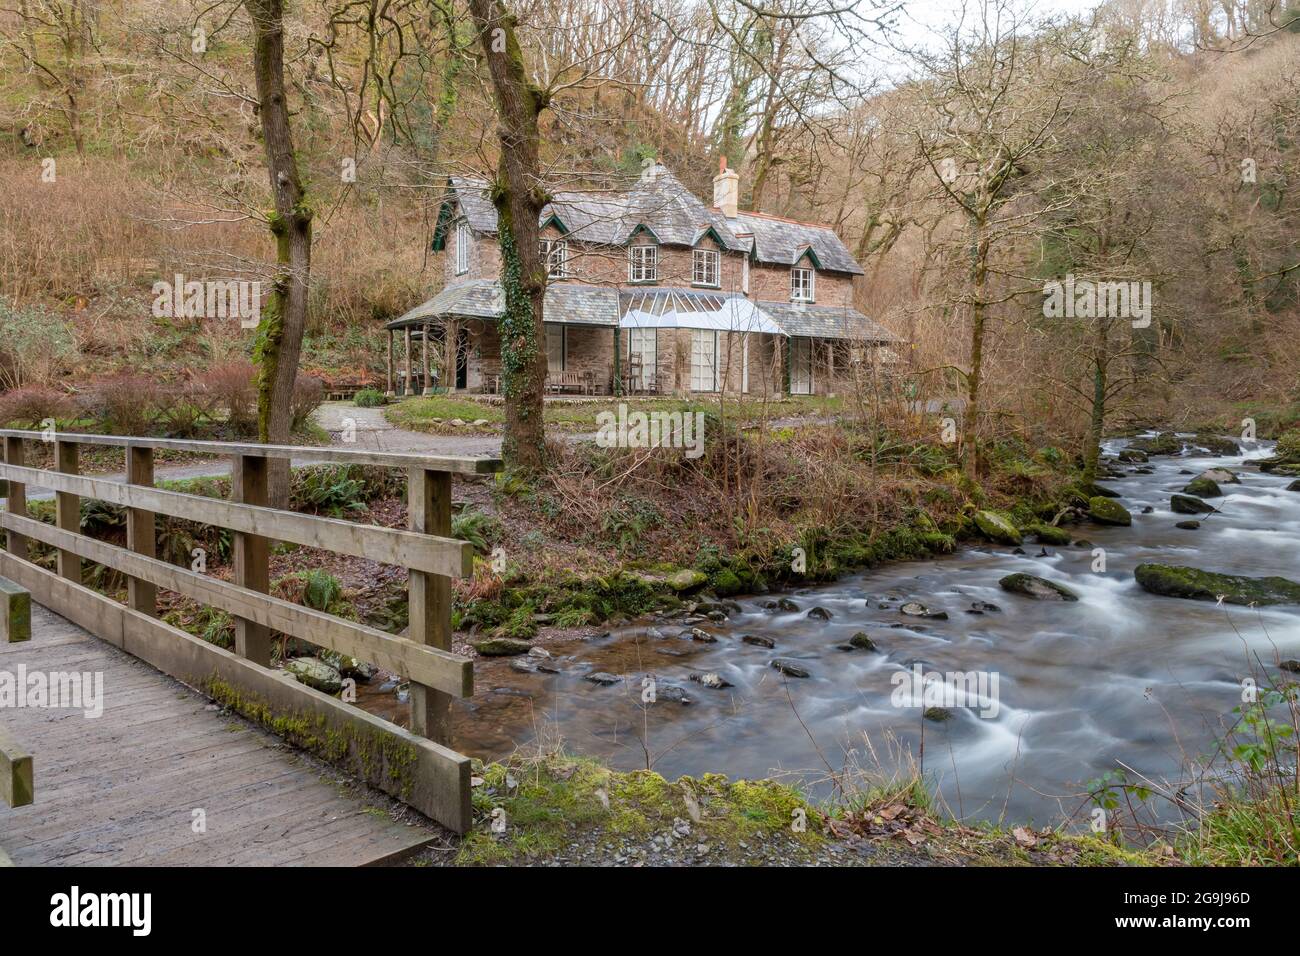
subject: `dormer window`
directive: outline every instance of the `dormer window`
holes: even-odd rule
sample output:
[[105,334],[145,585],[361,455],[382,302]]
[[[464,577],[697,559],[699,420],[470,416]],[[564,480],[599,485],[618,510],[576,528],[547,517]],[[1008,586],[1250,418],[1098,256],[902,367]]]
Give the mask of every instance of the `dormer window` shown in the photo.
[[716,287],[720,286],[720,253],[714,250],[702,249],[694,249],[693,257],[692,284]]
[[463,275],[469,271],[471,238],[471,230],[466,220],[462,219],[457,221],[456,226],[455,242],[456,246],[455,253],[455,269],[456,275]]
[[658,280],[657,267],[658,247],[653,245],[638,245],[629,247],[629,265],[628,274],[629,282],[652,282]]
[[796,267],[791,270],[791,302],[813,302],[815,293],[815,273],[812,268]]
[[547,277],[553,279],[561,279],[568,276],[567,265],[567,242],[563,240],[540,239],[539,244],[539,254],[547,269]]

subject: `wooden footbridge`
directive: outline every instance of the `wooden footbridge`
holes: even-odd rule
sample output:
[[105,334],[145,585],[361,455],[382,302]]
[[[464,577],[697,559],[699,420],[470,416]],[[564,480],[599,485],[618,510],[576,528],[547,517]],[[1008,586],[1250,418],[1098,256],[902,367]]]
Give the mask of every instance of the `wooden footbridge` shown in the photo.
[[[473,692],[472,661],[451,653],[451,581],[472,571],[472,546],[450,537],[452,477],[498,472],[499,460],[333,449],[0,430],[8,507],[1,513],[0,612],[0,864],[252,865],[358,864],[390,861],[430,841],[437,833],[423,816],[463,833],[471,823],[469,759],[447,748],[449,701]],[[401,637],[269,595],[269,544],[275,540],[401,566],[409,572],[409,629]],[[407,475],[409,528],[393,529],[272,508],[268,502],[268,476],[274,460],[400,468]],[[374,664],[410,683],[410,731],[298,682],[271,664],[273,643],[282,634]],[[228,529],[233,535],[233,576],[228,581],[156,558],[156,514]],[[153,454],[159,448],[231,458],[231,500],[156,488]],[[231,614],[235,624],[235,648],[227,651],[158,619],[159,588]],[[127,514],[125,547],[81,533],[81,498],[119,505]],[[89,444],[124,448],[125,481],[80,475],[79,450]],[[125,604],[82,583],[87,561],[120,572],[129,582]],[[29,516],[26,492],[40,488],[55,493],[53,525]],[[372,788],[413,809],[403,819],[378,809]],[[49,468],[29,467],[26,457],[40,442],[48,450]]]

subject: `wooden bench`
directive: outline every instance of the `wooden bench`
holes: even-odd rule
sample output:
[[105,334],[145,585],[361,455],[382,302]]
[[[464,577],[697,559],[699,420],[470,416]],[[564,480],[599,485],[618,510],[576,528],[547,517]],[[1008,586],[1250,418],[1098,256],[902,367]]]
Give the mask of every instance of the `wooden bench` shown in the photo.
[[567,371],[548,372],[546,380],[547,391],[560,392],[571,390],[584,395],[594,394],[593,378],[590,372],[582,371]]

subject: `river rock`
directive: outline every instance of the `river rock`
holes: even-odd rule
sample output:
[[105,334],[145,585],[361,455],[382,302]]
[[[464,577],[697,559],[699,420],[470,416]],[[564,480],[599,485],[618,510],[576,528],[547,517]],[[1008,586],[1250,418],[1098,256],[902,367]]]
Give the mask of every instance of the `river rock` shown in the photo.
[[473,647],[481,656],[491,657],[512,656],[530,653],[532,645],[522,640],[500,637],[471,643]]
[[1175,527],[1184,530],[1196,530],[1200,528],[1201,523],[1197,520],[1186,520],[1175,523]]
[[691,640],[702,643],[716,643],[718,638],[714,635],[699,628],[693,628],[683,636],[689,636]]
[[1141,510],[1141,514],[1152,514],[1155,510],[1153,506],[1147,505],[1149,506],[1144,506]]
[[1204,471],[1197,477],[1201,478],[1205,478],[1220,484],[1240,484],[1241,480],[1237,474],[1227,469],[1219,468],[1212,468]]
[[1182,490],[1184,494],[1203,498],[1220,497],[1223,493],[1217,482],[1203,476],[1198,476],[1190,481]]
[[676,592],[685,592],[701,587],[707,582],[708,578],[704,573],[693,569],[680,569],[670,574],[666,579],[667,585]]
[[764,637],[752,635],[744,635],[741,639],[743,643],[759,647],[770,649],[774,648],[775,643],[772,639]]
[[1300,673],[1300,660],[1290,659],[1281,661],[1278,665],[1280,669],[1295,673]]
[[1070,542],[1070,535],[1067,531],[1053,525],[1039,524],[1033,530],[1034,536],[1040,544],[1059,546],[1067,546]]
[[874,641],[864,632],[856,632],[850,639],[848,643],[853,648],[877,652],[878,648]]
[[710,672],[711,673],[693,673],[689,675],[689,679],[696,682],[709,689],[721,689],[735,686],[718,674]]
[[1235,439],[1223,436],[1205,433],[1197,433],[1191,438],[1192,443],[1207,450],[1213,454],[1225,456],[1235,456],[1241,453],[1240,447]]
[[1226,603],[1242,605],[1300,604],[1300,583],[1277,576],[1259,578],[1210,572],[1188,567],[1153,564],[1140,564],[1135,570],[1135,577],[1139,585],[1149,592],[1161,595],[1196,600],[1218,601],[1221,597]]
[[806,678],[810,677],[810,673],[795,661],[785,658],[777,658],[770,661],[770,666],[786,676],[796,678]]
[[1300,491],[1300,479],[1297,479],[1286,486],[1286,490],[1291,491]]
[[776,609],[786,612],[796,612],[800,610],[799,604],[788,598],[782,598],[775,601]]
[[658,684],[655,689],[656,700],[677,703],[684,706],[692,704],[692,700],[684,689],[675,685],[665,684]]
[[1146,452],[1135,448],[1125,448],[1118,452],[1117,458],[1120,462],[1131,463],[1145,463],[1149,461],[1149,457]]
[[1008,518],[991,511],[981,510],[975,512],[973,519],[978,530],[987,538],[995,543],[1011,545],[1019,545],[1022,541],[1023,537],[1020,532]]
[[603,686],[610,686],[621,682],[622,678],[607,672],[596,672],[585,675],[584,680]]
[[951,711],[942,707],[929,707],[924,710],[923,715],[924,719],[941,723],[950,719],[954,716]]
[[973,614],[996,613],[1001,611],[1000,606],[989,602],[979,601],[974,601],[971,605],[967,612]]
[[1000,579],[999,584],[1005,590],[1039,600],[1056,600],[1069,602],[1078,601],[1078,595],[1070,589],[1064,586],[1037,576],[1024,573],[1013,573]]
[[833,615],[830,611],[822,607],[818,606],[811,609],[807,612],[807,618],[826,621],[831,619]]
[[1096,523],[1107,525],[1127,526],[1132,524],[1131,515],[1128,510],[1110,498],[1097,496],[1089,499],[1089,517]]
[[290,660],[285,666],[285,670],[301,683],[331,695],[339,693],[343,686],[343,679],[338,670],[321,660],[311,657],[301,657]]
[[906,602],[899,609],[900,613],[909,616],[920,617],[928,619],[941,620],[948,620],[948,614],[944,611],[936,611],[918,602]]
[[1171,508],[1173,512],[1181,514],[1207,514],[1212,513],[1217,509],[1198,498],[1182,494],[1174,494],[1171,498]]

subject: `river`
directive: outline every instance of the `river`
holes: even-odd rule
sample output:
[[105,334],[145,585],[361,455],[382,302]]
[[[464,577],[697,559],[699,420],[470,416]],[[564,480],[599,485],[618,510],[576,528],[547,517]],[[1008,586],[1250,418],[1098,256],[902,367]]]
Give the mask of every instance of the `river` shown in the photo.
[[[828,792],[828,767],[887,774],[919,756],[924,731],[924,771],[947,811],[963,819],[1055,824],[1086,807],[1086,784],[1122,763],[1154,780],[1179,779],[1188,762],[1214,750],[1258,655],[1273,678],[1275,659],[1300,657],[1300,607],[1248,608],[1154,596],[1136,586],[1132,569],[1141,562],[1184,564],[1222,572],[1300,577],[1300,493],[1283,490],[1291,479],[1262,474],[1250,463],[1271,451],[1262,441],[1235,458],[1198,454],[1152,458],[1149,466],[1118,466],[1125,476],[1107,482],[1133,514],[1133,527],[1070,526],[1092,546],[1046,547],[1026,541],[1021,555],[1004,546],[974,546],[938,559],[894,564],[786,594],[800,610],[773,610],[773,595],[742,598],[726,622],[700,625],[717,637],[715,644],[692,640],[682,619],[623,626],[605,637],[550,646],[557,674],[515,672],[505,661],[480,662],[477,694],[456,711],[453,743],[461,752],[496,759],[545,738],[623,769],[652,767],[666,776],[720,772],[735,778],[793,775],[818,794]],[[919,662],[925,672],[983,672],[996,682],[996,699],[956,700],[945,721],[926,720],[894,683]],[[1213,502],[1221,511],[1193,530],[1176,529],[1169,496],[1210,466],[1230,468],[1242,477]],[[997,581],[1010,572],[1025,572],[1067,585],[1081,597],[1077,603],[1042,602],[1001,590]],[[910,600],[947,613],[947,620],[919,619],[899,611]],[[795,660],[810,676],[788,679],[769,665],[774,656]],[[879,651],[839,649],[856,632],[867,632]],[[692,673],[715,673],[733,686],[711,690],[689,679]],[[585,679],[595,671],[623,678],[610,686]],[[643,703],[646,677],[655,680],[655,703]],[[743,642],[744,635],[771,640],[773,650]],[[829,621],[807,616],[815,606],[831,612]],[[686,691],[689,706],[672,699],[673,687]],[[977,601],[1000,609],[969,613]],[[1096,547],[1104,550],[1105,569],[1098,569]]]

